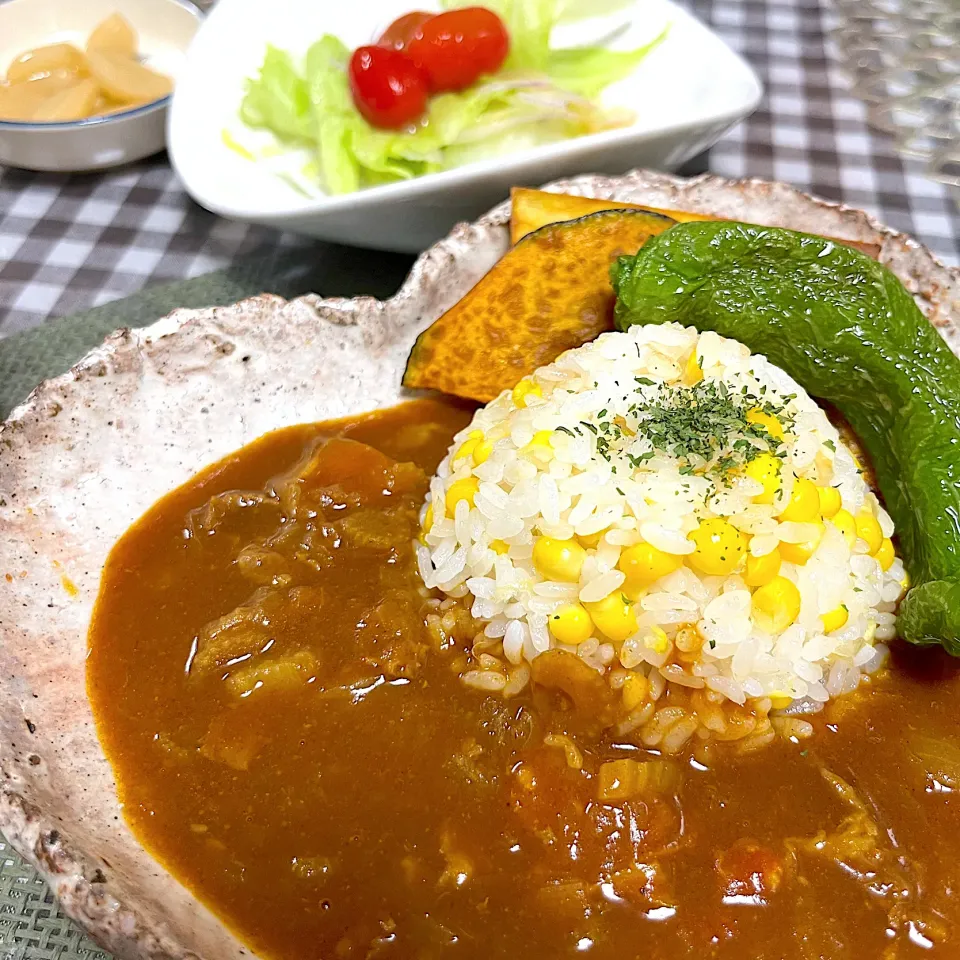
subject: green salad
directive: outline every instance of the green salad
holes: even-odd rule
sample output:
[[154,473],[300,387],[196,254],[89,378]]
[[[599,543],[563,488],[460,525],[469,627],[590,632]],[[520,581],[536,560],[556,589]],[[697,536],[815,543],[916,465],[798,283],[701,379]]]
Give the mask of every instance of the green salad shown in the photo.
[[[351,52],[341,40],[329,34],[319,38],[309,49],[301,64],[283,50],[268,46],[258,76],[248,80],[239,112],[242,126],[223,133],[225,144],[252,160],[296,159],[296,163],[276,164],[277,172],[302,190],[339,194],[425,175],[526,148],[628,125],[635,119],[630,111],[605,109],[596,99],[608,85],[627,76],[666,36],[669,26],[647,44],[631,50],[611,50],[604,44],[559,49],[551,46],[551,33],[558,24],[628,6],[619,0],[591,4],[585,0],[490,0],[484,4],[500,16],[509,31],[510,49],[502,68],[459,92],[441,92],[431,97],[419,122],[399,131],[374,128],[360,113],[351,94],[348,69]],[[271,133],[270,145],[251,145],[250,130]]]

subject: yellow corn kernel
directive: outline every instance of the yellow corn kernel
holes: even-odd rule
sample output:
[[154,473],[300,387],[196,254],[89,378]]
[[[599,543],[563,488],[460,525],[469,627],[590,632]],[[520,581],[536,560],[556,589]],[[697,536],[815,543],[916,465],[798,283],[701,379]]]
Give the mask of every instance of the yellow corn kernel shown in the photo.
[[840,531],[847,543],[848,547],[852,549],[856,541],[857,537],[856,523],[852,515],[849,511],[842,508],[831,518],[831,521]]
[[827,613],[821,614],[820,618],[823,624],[824,633],[831,633],[842,628],[846,623],[849,617],[849,612],[846,606],[842,604]]
[[620,586],[620,591],[629,601],[634,603],[640,600],[646,594],[649,584],[646,582],[641,582],[628,579]]
[[799,614],[801,600],[798,588],[790,580],[778,575],[769,583],[757,589],[752,596],[752,608],[755,621],[760,628],[772,634],[780,634],[796,620]]
[[782,559],[795,564],[801,565],[806,563],[817,549],[822,538],[825,529],[823,523],[817,523],[817,532],[808,539],[799,543],[788,543],[782,540],[778,548]]
[[457,450],[453,456],[451,462],[454,463],[461,459],[472,455],[479,441],[475,439],[467,439]]
[[820,519],[820,498],[818,489],[812,481],[799,477],[794,484],[789,503],[779,516],[780,521],[804,523],[813,522]]
[[445,502],[447,512],[453,517],[457,504],[462,500],[466,500],[472,508],[479,485],[479,481],[473,476],[452,482],[446,493]]
[[842,506],[842,500],[840,492],[837,488],[828,486],[822,486],[818,488],[818,493],[820,504],[820,512],[823,518],[830,519],[834,517],[840,510]]
[[895,558],[895,553],[892,542],[889,538],[884,538],[880,546],[874,554],[875,558],[879,563],[882,570],[885,571],[889,569]]
[[480,439],[477,443],[473,450],[473,460],[475,465],[479,465],[485,462],[491,455],[493,448],[493,442],[488,439]]
[[778,418],[771,414],[765,412],[759,408],[753,408],[746,413],[746,419],[748,423],[761,426],[765,429],[769,436],[776,440],[782,440],[784,436],[783,428]]
[[631,712],[639,706],[645,700],[650,688],[649,680],[641,674],[631,672],[626,678],[621,689],[623,706],[627,712]]
[[683,557],[666,553],[646,542],[642,542],[626,548],[621,554],[618,564],[619,569],[625,574],[628,580],[635,584],[651,583],[679,569],[683,562]]
[[764,488],[763,493],[757,495],[753,498],[755,503],[766,504],[772,504],[782,484],[781,477],[782,464],[779,458],[769,453],[761,453],[747,464],[744,471],[747,476],[761,484]]
[[471,455],[479,442],[484,438],[483,430],[475,429],[469,432],[466,439],[458,448],[454,453],[451,459],[451,463],[454,463],[460,459]]
[[780,552],[776,548],[765,555],[757,557],[750,554],[747,555],[744,580],[747,585],[753,587],[759,587],[765,585],[778,575],[782,560]]
[[518,382],[512,391],[512,397],[516,407],[527,407],[527,398],[530,396],[542,397],[542,391],[540,386],[530,379],[524,378]]
[[781,710],[786,708],[792,703],[793,699],[790,695],[780,691],[774,691],[767,695],[771,701],[771,709],[776,710]]
[[569,644],[578,644],[588,639],[593,633],[593,623],[586,609],[581,604],[567,604],[557,609],[549,618],[548,625],[550,632],[560,643]]
[[902,579],[900,582],[900,584],[904,590],[909,589],[911,583],[911,579],[909,574],[906,570]]
[[615,642],[622,642],[638,631],[638,624],[632,604],[626,602],[620,591],[614,591],[602,600],[584,604],[598,630],[611,640]]
[[733,572],[741,561],[746,549],[746,541],[741,532],[726,520],[721,518],[715,518],[702,521],[688,537],[696,546],[694,552],[688,555],[689,563],[702,573],[709,575],[726,575]]
[[421,526],[421,532],[418,538],[420,543],[426,545],[425,534],[429,532],[433,524],[434,514],[432,502],[428,502]]
[[548,580],[564,582],[578,582],[587,551],[575,540],[560,540],[542,536],[535,542],[533,550],[533,562],[539,573]]
[[604,529],[592,534],[577,535],[577,538],[584,547],[591,548],[596,548],[606,532],[606,528]]
[[704,375],[695,349],[690,355],[684,367],[683,378],[686,384],[691,386],[701,381]]
[[524,451],[533,454],[538,460],[550,460],[553,456],[553,450],[551,442],[551,438],[553,434],[553,430],[542,430],[535,433],[531,440],[524,449]]
[[669,647],[670,642],[664,630],[658,626],[652,626],[650,632],[644,637],[644,643],[647,648],[658,654],[666,653]]
[[864,510],[859,513],[856,518],[856,531],[858,536],[866,542],[871,555],[875,554],[881,547],[884,537],[878,521],[871,512]]
[[506,542],[500,539],[496,539],[489,542],[489,547],[491,550],[499,555],[503,555],[508,552],[509,546]]

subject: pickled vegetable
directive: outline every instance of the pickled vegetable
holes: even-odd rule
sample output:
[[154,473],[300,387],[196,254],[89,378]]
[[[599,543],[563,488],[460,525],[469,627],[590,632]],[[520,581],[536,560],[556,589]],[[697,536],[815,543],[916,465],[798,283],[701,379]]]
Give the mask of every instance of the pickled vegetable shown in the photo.
[[0,120],[28,122],[66,122],[105,115],[157,100],[169,94],[173,86],[170,79],[137,61],[137,33],[122,15],[115,13],[98,24],[87,40],[85,53],[72,44],[63,42],[45,45],[25,52],[14,58],[0,87]]
[[0,85],[0,120],[29,121],[36,119],[36,112],[44,101],[75,85],[78,81],[74,74],[63,71],[57,71],[49,75],[23,83]]
[[87,75],[88,70],[83,53],[70,43],[58,43],[41,47],[25,52],[14,59],[7,71],[6,79],[9,84],[17,84],[62,71],[79,76]]
[[88,52],[93,51],[110,53],[131,59],[135,58],[137,53],[137,35],[130,23],[120,13],[114,13],[99,24],[93,31],[88,39],[86,47]]
[[97,102],[99,91],[96,83],[88,78],[80,81],[45,99],[38,105],[33,114],[33,119],[42,122],[64,122],[82,119],[91,115]]
[[172,90],[172,83],[169,77],[158,73],[128,58],[112,53],[97,51],[90,51],[87,56],[91,74],[98,83],[105,94],[119,101],[133,104],[149,102],[168,95]]

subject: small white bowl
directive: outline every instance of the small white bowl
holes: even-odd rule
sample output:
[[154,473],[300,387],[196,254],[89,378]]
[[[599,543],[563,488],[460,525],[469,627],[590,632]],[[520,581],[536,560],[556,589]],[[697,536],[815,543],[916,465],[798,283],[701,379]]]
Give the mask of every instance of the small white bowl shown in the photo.
[[[0,4],[0,75],[4,75],[12,60],[29,49],[56,42],[70,42],[82,49],[94,26],[111,14],[119,11],[135,28],[139,39],[138,50],[146,64],[176,79],[184,63],[186,51],[202,19],[202,11],[188,0],[11,0]],[[44,171],[87,171],[111,167],[143,158],[164,149],[168,97],[110,115],[69,122],[39,123],[0,120],[0,164]]]
[[[601,99],[607,106],[631,108],[638,118],[632,126],[513,153],[447,171],[339,196],[307,197],[260,163],[245,159],[224,143],[223,130],[236,127],[245,78],[257,75],[268,42],[299,56],[325,33],[333,33],[351,47],[366,43],[392,19],[412,9],[437,9],[437,0],[364,0],[363,4],[315,0],[219,0],[205,21],[189,51],[170,112],[168,141],[171,159],[188,191],[201,205],[227,218],[264,224],[364,247],[413,252],[429,246],[459,221],[469,221],[499,200],[512,185],[536,183],[584,171],[618,173],[637,166],[671,170],[715,142],[727,129],[755,108],[763,91],[753,70],[710,30],[670,0],[639,0],[617,16],[630,23],[615,45],[625,50],[652,40],[668,23],[672,25],[666,38],[630,76],[608,88]],[[575,25],[572,44],[589,42],[589,24]]]

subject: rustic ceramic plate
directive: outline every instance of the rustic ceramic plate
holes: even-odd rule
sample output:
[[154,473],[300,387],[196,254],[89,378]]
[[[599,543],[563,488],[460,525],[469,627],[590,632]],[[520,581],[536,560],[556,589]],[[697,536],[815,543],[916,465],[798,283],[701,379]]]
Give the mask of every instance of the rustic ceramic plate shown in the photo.
[[[390,301],[256,298],[225,308],[178,311],[144,330],[117,332],[63,376],[42,384],[0,429],[0,573],[6,577],[0,597],[0,827],[15,848],[41,871],[70,915],[107,949],[130,960],[250,957],[247,950],[140,846],[122,818],[110,767],[98,743],[84,681],[86,635],[104,561],[115,540],[158,498],[216,459],[271,430],[295,423],[347,415],[395,403],[405,396],[399,381],[407,353],[416,335],[469,289],[508,247],[506,203],[473,224],[460,226],[418,260],[402,290]],[[660,174],[637,172],[621,177],[584,176],[552,185],[554,189],[789,227],[881,245],[881,260],[901,278],[956,351],[960,345],[960,273],[940,265],[926,249],[858,212],[816,200],[781,184],[704,177],[687,181]]]

